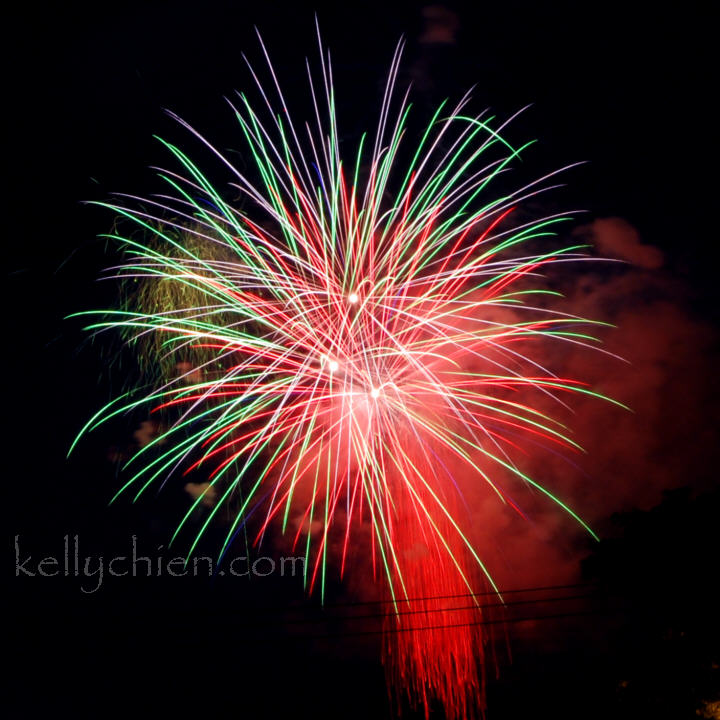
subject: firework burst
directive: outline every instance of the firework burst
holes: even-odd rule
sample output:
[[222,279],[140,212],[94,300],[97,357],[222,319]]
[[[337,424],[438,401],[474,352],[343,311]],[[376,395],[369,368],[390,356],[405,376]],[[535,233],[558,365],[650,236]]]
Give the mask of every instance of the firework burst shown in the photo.
[[[254,170],[243,172],[188,125],[179,120],[233,176],[233,192],[221,192],[181,149],[164,142],[180,169],[160,172],[167,192],[146,200],[126,195],[106,206],[142,231],[109,235],[123,246],[126,259],[113,275],[140,284],[124,310],[104,311],[89,326],[92,330],[118,329],[146,355],[191,369],[178,374],[161,373],[154,387],[123,396],[94,416],[83,432],[132,409],[144,407],[173,418],[164,431],[129,461],[130,477],[119,492],[136,497],[171,475],[204,468],[210,479],[206,489],[217,498],[190,547],[190,554],[220,509],[232,500],[236,509],[221,551],[225,551],[252,513],[256,541],[274,521],[306,555],[306,586],[323,594],[330,559],[345,573],[348,551],[359,527],[370,528],[366,550],[396,610],[389,618],[384,652],[390,684],[427,709],[438,699],[450,717],[469,717],[483,709],[483,638],[476,623],[480,608],[449,608],[422,598],[472,592],[482,583],[497,590],[474,542],[461,486],[485,484],[501,503],[516,507],[511,497],[513,482],[532,487],[591,532],[576,513],[516,465],[525,437],[531,442],[577,449],[564,427],[545,410],[567,392],[596,394],[577,380],[559,377],[542,364],[540,348],[549,342],[591,344],[589,321],[552,309],[539,278],[545,266],[579,259],[581,246],[559,247],[550,240],[567,215],[526,222],[514,219],[517,206],[554,185],[551,175],[493,197],[498,182],[526,146],[515,148],[503,138],[505,123],[466,113],[468,97],[455,106],[441,104],[425,131],[412,142],[406,136],[410,106],[396,89],[400,47],[392,62],[376,130],[362,137],[350,163],[341,160],[330,59],[320,50],[320,84],[307,66],[314,117],[302,126],[294,124],[267,55],[267,80],[250,70],[262,97],[259,111],[241,93],[232,104]],[[177,527],[176,537],[205,497],[201,492]]]

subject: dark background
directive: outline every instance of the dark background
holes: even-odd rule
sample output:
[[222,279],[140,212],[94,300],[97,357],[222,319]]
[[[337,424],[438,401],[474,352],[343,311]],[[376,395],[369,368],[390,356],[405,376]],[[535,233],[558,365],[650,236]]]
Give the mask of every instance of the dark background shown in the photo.
[[[27,3],[5,18],[6,207],[4,212],[5,472],[8,549],[19,534],[23,552],[37,559],[62,552],[63,536],[79,534],[83,555],[123,555],[136,533],[140,549],[157,557],[184,500],[181,490],[135,506],[107,504],[119,482],[107,457],[110,444],[130,443],[133,427],[116,426],[64,459],[72,438],[87,420],[124,382],[106,370],[117,358],[87,340],[79,322],[64,320],[69,313],[113,304],[116,288],[95,280],[114,255],[97,236],[112,224],[107,212],[81,204],[122,190],[144,196],[158,187],[149,168],[168,159],[153,134],[187,145],[190,138],[162,110],[171,108],[222,147],[239,147],[238,133],[223,97],[251,84],[241,53],[262,62],[253,26],[258,26],[290,98],[303,103],[302,59],[315,51],[313,11],[318,10],[324,40],[332,51],[343,143],[353,146],[361,129],[373,125],[382,80],[399,36],[408,39],[403,79],[416,78],[420,112],[446,95],[457,98],[474,83],[475,108],[490,107],[502,116],[533,104],[512,129],[516,139],[540,138],[532,159],[539,171],[583,159],[590,163],[572,172],[562,198],[565,207],[585,207],[591,217],[614,215],[630,220],[644,239],[662,248],[674,272],[694,289],[694,301],[709,322],[717,318],[716,249],[712,115],[711,23],[699,4],[558,3],[446,4],[461,21],[456,44],[438,49],[417,43],[424,29],[420,3],[338,3],[327,10],[307,3],[183,2],[128,3],[91,5]],[[79,578],[15,578],[10,565],[11,709],[7,717],[207,717],[390,718],[377,637],[313,637],[352,630],[346,622],[323,622],[329,613],[304,600],[299,582],[274,578],[241,586],[229,579],[116,578],[96,593],[81,593]],[[586,580],[601,580],[604,600],[568,609],[595,612],[585,619],[548,621],[547,637],[562,637],[563,643],[518,641],[489,690],[490,719],[534,717],[690,718],[717,690],[717,622],[712,620],[717,568],[717,492],[695,497],[689,488],[669,495],[659,509],[618,517],[616,539],[603,543],[584,567]],[[330,601],[348,601],[340,585],[329,588]],[[296,618],[321,622],[296,626]]]

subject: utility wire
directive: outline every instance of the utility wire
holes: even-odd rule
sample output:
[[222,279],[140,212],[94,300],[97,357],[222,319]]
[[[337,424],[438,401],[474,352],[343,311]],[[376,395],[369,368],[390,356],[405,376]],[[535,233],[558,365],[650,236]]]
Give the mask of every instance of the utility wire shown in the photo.
[[[581,583],[522,588],[494,591],[496,590],[439,595],[430,595],[407,598],[389,599],[366,601],[354,601],[330,603],[325,603],[319,608],[324,609],[380,605],[399,604],[407,603],[449,599],[494,596],[501,596],[514,594],[569,589],[597,587],[598,582]],[[279,611],[307,610],[313,606],[305,604],[259,608],[258,609],[270,612]]]
[[344,633],[329,633],[321,635],[306,636],[307,639],[335,639],[357,636],[384,635],[391,633],[428,631],[432,630],[510,623],[587,616],[620,611],[624,608],[613,608],[615,609],[581,611],[570,613],[559,613],[546,615],[504,619],[482,620],[464,623],[448,624],[441,624],[428,626],[391,628],[382,630],[356,631]]
[[350,621],[414,615],[426,613],[456,612],[471,610],[479,610],[498,607],[503,608],[521,605],[527,605],[585,599],[598,598],[595,594],[570,595],[510,601],[493,603],[463,605],[459,606],[444,606],[424,609],[402,610],[395,612],[383,612],[352,615],[333,615],[318,617],[288,620],[283,622],[284,625],[294,625],[318,623],[322,623],[339,620]]

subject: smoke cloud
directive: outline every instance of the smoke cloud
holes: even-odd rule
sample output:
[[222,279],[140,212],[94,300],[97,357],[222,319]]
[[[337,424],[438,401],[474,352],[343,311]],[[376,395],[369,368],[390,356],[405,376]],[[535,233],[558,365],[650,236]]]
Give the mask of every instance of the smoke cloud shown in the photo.
[[[636,229],[622,218],[600,218],[573,233],[593,245],[598,257],[623,261],[582,263],[574,272],[560,271],[550,284],[564,293],[566,299],[553,305],[564,311],[615,325],[595,333],[602,342],[596,351],[571,343],[549,343],[543,363],[560,376],[584,380],[596,391],[627,405],[628,411],[588,395],[569,398],[570,412],[550,403],[544,409],[568,425],[572,438],[587,451],[581,454],[532,452],[518,466],[568,504],[603,538],[613,533],[612,514],[633,509],[647,510],[661,502],[663,491],[685,485],[699,491],[711,484],[710,470],[718,453],[718,438],[714,420],[719,397],[714,375],[718,360],[717,336],[692,307],[689,289],[662,268],[666,260],[659,249],[642,242]],[[581,558],[588,552],[588,534],[556,505],[518,480],[506,479],[514,497],[528,517],[524,519],[489,495],[474,498],[473,524],[477,541],[500,587],[530,587],[578,581]]]

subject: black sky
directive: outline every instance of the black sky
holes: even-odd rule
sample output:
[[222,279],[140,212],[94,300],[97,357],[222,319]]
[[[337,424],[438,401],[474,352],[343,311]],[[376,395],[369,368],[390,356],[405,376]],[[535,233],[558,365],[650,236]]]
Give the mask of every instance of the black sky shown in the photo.
[[[5,485],[10,488],[8,550],[17,534],[36,557],[56,552],[66,534],[80,534],[90,554],[121,552],[136,531],[150,548],[168,536],[168,500],[156,499],[140,508],[106,507],[117,482],[101,441],[67,462],[64,455],[78,429],[118,387],[107,377],[107,352],[87,342],[78,323],[62,319],[70,313],[113,303],[115,288],[95,281],[112,256],[97,235],[110,227],[108,214],[82,204],[117,191],[146,195],[158,187],[149,168],[169,161],[153,133],[183,145],[189,137],[163,110],[175,111],[223,148],[241,146],[226,97],[251,85],[241,54],[262,61],[253,26],[258,26],[292,101],[304,102],[302,58],[315,52],[313,12],[317,9],[324,40],[332,52],[340,115],[347,128],[343,141],[352,145],[362,127],[373,127],[379,89],[398,38],[407,38],[407,74],[420,63],[431,74],[426,99],[445,92],[456,98],[472,84],[476,106],[505,115],[531,104],[514,129],[520,139],[539,138],[532,160],[540,171],[581,160],[589,163],[571,173],[559,202],[589,211],[587,217],[620,216],[634,224],[644,241],[661,247],[674,271],[693,289],[693,301],[707,319],[718,318],[715,270],[713,123],[710,108],[715,89],[711,24],[701,3],[448,3],[461,20],[456,44],[434,55],[416,41],[424,28],[419,3],[370,2],[319,8],[310,3],[180,2],[87,4],[27,3],[8,12],[4,29],[5,220]],[[84,596],[73,578],[15,578],[10,568],[16,699],[9,717],[216,717],[390,717],[374,641],[346,645],[304,640],[271,616],[282,632],[247,632],[233,620],[238,606],[255,609],[284,597],[303,602],[298,583],[269,583],[241,597],[229,583],[118,582],[99,593]],[[574,660],[530,654],[518,660],[510,684],[497,686],[496,719],[510,694],[540,693],[533,672],[554,683],[584,652],[573,647]],[[572,717],[578,697],[548,690],[541,702],[554,698],[557,717]]]

